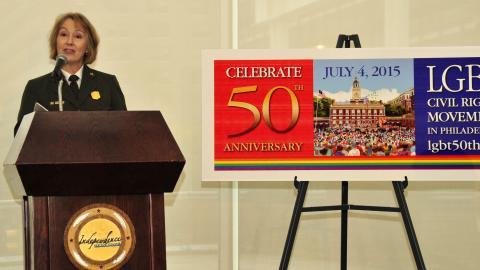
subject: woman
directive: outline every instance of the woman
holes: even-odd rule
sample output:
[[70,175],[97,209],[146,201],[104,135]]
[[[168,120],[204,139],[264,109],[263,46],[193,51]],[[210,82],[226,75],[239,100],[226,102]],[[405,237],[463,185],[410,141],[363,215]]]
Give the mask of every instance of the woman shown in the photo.
[[[49,43],[51,59],[55,59],[60,53],[66,57],[67,63],[62,67],[62,71],[64,83],[62,88],[63,110],[75,111],[118,110],[127,110],[123,94],[115,76],[97,71],[87,66],[96,60],[99,39],[94,27],[85,16],[79,13],[68,13],[58,17],[50,34]],[[33,111],[34,105],[38,103],[50,111],[59,111],[58,84],[51,73],[31,80],[27,84],[23,94],[17,122],[14,131],[16,133],[23,116]]]

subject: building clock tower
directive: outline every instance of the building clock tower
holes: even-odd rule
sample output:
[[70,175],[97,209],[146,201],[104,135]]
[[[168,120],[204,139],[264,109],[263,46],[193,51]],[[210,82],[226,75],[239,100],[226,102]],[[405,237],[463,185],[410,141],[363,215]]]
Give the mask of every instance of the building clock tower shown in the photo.
[[353,82],[352,91],[352,95],[351,102],[361,102],[361,91],[360,87],[359,82],[355,76],[355,78]]

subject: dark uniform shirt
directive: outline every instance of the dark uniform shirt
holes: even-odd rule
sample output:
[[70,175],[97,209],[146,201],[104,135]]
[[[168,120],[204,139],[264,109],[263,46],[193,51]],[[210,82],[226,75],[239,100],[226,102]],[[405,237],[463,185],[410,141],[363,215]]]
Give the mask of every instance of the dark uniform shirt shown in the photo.
[[[126,110],[126,103],[118,82],[115,76],[92,69],[85,65],[83,70],[81,86],[77,97],[65,80],[62,87],[63,111],[90,111],[113,110]],[[50,111],[59,111],[58,94],[58,84],[49,73],[38,78],[30,80],[26,86],[23,95],[16,125],[14,131],[16,133],[24,115],[33,111],[35,103],[37,102]]]

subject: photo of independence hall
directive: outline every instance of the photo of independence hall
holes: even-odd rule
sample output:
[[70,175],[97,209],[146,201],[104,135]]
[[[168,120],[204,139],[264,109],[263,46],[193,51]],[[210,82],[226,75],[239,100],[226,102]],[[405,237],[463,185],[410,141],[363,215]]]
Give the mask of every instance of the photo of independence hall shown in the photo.
[[315,134],[314,145],[315,156],[384,156],[415,155],[415,138],[414,115],[414,88],[405,91],[398,96],[386,103],[361,96],[361,89],[359,80],[355,78],[352,83],[351,98],[346,102],[338,102],[328,97],[320,90],[314,98],[314,130]]

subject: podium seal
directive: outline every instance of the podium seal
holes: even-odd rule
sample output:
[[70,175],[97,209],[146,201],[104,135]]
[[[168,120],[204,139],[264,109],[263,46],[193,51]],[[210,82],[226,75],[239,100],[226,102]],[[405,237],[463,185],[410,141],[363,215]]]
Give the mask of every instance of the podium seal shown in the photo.
[[113,270],[118,269],[127,262],[134,250],[136,241],[134,228],[130,219],[123,211],[114,206],[106,204],[91,204],[77,211],[70,219],[65,230],[64,237],[64,245],[67,255],[70,260],[77,268],[85,270]]

